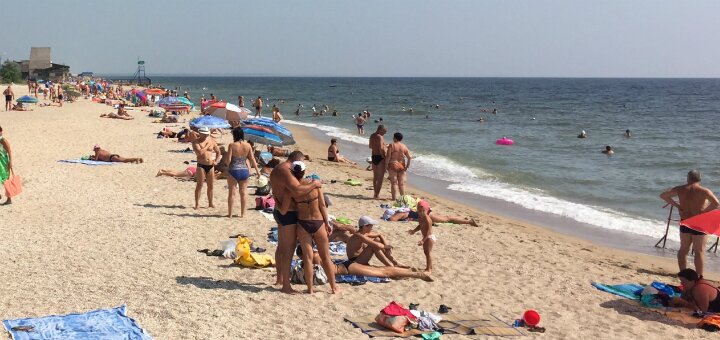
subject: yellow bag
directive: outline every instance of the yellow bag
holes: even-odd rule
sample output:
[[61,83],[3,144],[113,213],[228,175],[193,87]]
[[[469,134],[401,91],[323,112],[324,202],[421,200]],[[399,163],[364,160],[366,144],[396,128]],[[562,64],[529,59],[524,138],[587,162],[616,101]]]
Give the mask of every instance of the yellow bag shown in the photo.
[[251,253],[250,248],[251,240],[243,237],[239,237],[238,240],[235,251],[236,255],[236,263],[244,267],[257,268],[271,267],[275,265],[274,258],[267,254],[261,254]]

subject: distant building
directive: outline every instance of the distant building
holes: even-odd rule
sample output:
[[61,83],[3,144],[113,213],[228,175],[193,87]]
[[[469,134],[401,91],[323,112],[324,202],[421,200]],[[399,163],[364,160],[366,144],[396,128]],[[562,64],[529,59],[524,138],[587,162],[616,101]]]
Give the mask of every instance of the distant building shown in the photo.
[[23,60],[19,63],[23,80],[36,80],[41,79],[45,80],[60,81],[66,80],[70,75],[70,67],[66,65],[52,63],[51,58],[51,52],[50,47],[31,47],[30,58],[29,60]]
[[83,72],[78,75],[78,76],[82,78],[88,77],[86,78],[91,78],[95,75],[94,74],[93,72]]

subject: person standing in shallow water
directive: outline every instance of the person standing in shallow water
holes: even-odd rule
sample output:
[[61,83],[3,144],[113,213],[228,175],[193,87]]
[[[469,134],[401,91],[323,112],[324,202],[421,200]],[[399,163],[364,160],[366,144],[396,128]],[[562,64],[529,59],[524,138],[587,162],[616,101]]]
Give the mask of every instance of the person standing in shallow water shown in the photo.
[[[678,209],[681,218],[680,233],[680,248],[677,255],[679,268],[681,271],[687,268],[687,256],[692,246],[694,253],[694,258],[695,270],[702,278],[704,267],[704,248],[707,238],[707,234],[690,228],[682,224],[682,220],[707,212],[717,209],[720,203],[712,191],[700,185],[701,179],[701,175],[699,170],[691,170],[687,176],[687,184],[674,187],[663,192],[660,197],[665,201]],[[677,195],[678,201],[673,200]]]
[[261,115],[263,107],[263,101],[261,96],[258,96],[256,100],[253,103],[253,105],[255,109],[255,118],[259,118],[263,117]]

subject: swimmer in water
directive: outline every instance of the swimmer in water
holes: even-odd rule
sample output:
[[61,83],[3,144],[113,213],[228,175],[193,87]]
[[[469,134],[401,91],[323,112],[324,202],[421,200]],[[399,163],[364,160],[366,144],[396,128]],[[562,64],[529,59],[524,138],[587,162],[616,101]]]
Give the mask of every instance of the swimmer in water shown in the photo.
[[481,123],[485,122],[485,119],[482,117],[481,116],[478,120],[478,122],[482,122]]
[[580,134],[576,137],[579,138],[583,138],[581,139],[588,138],[588,136],[585,130],[582,130]]
[[629,129],[626,129],[625,133],[625,137],[627,138],[631,138],[631,134]]
[[608,145],[608,146],[605,147],[605,150],[602,151],[602,153],[607,155],[610,156],[614,154],[614,151],[612,147]]

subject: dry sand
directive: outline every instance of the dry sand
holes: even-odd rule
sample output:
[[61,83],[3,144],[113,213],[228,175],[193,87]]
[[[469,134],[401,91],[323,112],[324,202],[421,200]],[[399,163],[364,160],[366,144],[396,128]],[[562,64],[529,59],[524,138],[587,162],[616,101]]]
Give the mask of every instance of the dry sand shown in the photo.
[[[510,321],[529,308],[539,310],[547,333],[533,337],[554,339],[603,338],[708,338],[708,333],[675,325],[664,317],[625,306],[620,299],[590,287],[593,281],[608,283],[675,281],[666,274],[677,271],[673,260],[611,250],[535,227],[464,207],[412,189],[415,194],[428,198],[438,213],[476,217],[481,227],[441,225],[434,229],[439,240],[434,249],[435,268],[433,284],[412,279],[359,286],[341,285],[342,293],[333,297],[323,285],[315,295],[282,295],[270,283],[274,282],[274,269],[246,269],[231,265],[231,261],[199,254],[196,249],[215,248],[230,235],[244,233],[271,252],[275,249],[265,241],[267,231],[274,224],[253,210],[243,218],[226,219],[227,192],[224,179],[215,186],[215,209],[192,210],[194,183],[154,175],[161,168],[182,170],[193,155],[173,152],[188,147],[169,139],[156,139],[154,134],[167,124],[154,124],[139,111],[130,111],[137,119],[130,121],[97,118],[111,108],[82,99],[62,107],[37,107],[32,112],[0,112],[0,125],[14,149],[16,170],[24,178],[25,192],[10,206],[0,207],[0,318],[5,319],[77,312],[128,304],[129,315],[157,339],[278,339],[282,338],[367,339],[342,318],[375,313],[391,300],[420,303],[420,307],[435,310],[441,303],[452,307],[452,313],[493,313]],[[355,219],[361,215],[379,216],[382,212],[371,196],[370,172],[317,160],[309,163],[309,171],[318,173],[326,182],[324,189],[333,197],[332,214]],[[414,223],[386,222],[377,227],[393,243],[397,259],[414,266],[425,266],[422,251],[416,244],[418,237],[405,233]],[[143,157],[146,163],[94,167],[56,162],[89,154],[95,142],[125,157]],[[313,140],[307,131],[292,126],[299,148],[317,159],[325,156],[326,144]],[[342,180],[361,177],[365,184],[359,187],[328,183],[330,179]],[[23,85],[14,87],[18,97],[28,91]],[[221,142],[230,142],[229,134]]]

